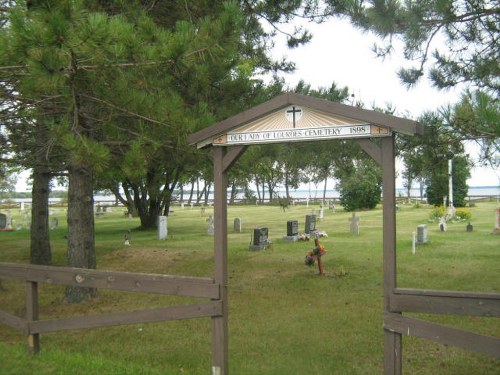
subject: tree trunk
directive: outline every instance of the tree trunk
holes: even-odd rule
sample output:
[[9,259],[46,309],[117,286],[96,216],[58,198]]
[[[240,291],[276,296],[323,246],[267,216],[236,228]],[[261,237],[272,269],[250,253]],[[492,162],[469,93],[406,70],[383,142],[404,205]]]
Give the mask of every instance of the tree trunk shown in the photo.
[[[91,171],[85,168],[73,166],[69,168],[68,209],[68,248],[67,252],[68,266],[72,267],[94,269],[96,268],[96,261],[94,231],[93,202],[93,176]],[[72,303],[77,303],[96,296],[98,290],[94,288],[71,286],[66,286],[65,301]]]
[[51,175],[46,165],[42,165],[44,162],[41,157],[34,166],[33,171],[32,205],[31,214],[32,220],[30,232],[30,261],[32,264],[45,265],[50,265],[52,262],[49,228],[49,195],[50,191],[49,186]]
[[49,138],[49,131],[45,125],[46,121],[42,120],[35,125],[35,134],[37,141],[37,146],[35,150],[35,161],[33,167],[32,207],[31,212],[30,245],[30,260],[31,264],[48,265],[52,263],[49,227],[49,196],[50,190],[49,186],[51,178],[50,168],[49,168],[47,156],[44,150]]

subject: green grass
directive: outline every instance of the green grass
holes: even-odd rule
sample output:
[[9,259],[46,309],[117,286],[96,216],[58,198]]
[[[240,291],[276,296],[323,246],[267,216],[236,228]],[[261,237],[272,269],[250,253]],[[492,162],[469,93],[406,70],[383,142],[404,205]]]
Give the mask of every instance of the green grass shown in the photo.
[[[230,206],[228,212],[229,250],[229,360],[231,373],[240,375],[267,374],[379,374],[383,373],[382,292],[382,209],[358,213],[361,218],[359,236],[349,233],[349,213],[325,211],[325,219],[316,226],[330,235],[320,240],[328,251],[323,258],[326,277],[317,277],[317,268],[306,267],[303,262],[306,252],[312,249],[312,242],[285,243],[281,239],[286,233],[286,220],[299,220],[299,230],[303,230],[305,217],[312,207],[296,206],[284,213],[279,207]],[[210,319],[191,320],[46,334],[41,337],[41,354],[32,358],[27,354],[24,334],[4,326],[0,327],[0,374],[34,373],[44,374],[208,374],[211,367]],[[399,287],[500,292],[500,236],[493,236],[495,202],[482,202],[471,208],[474,232],[466,233],[466,222],[449,224],[447,232],[439,232],[437,223],[428,223],[431,208],[404,206],[397,214],[398,283]],[[96,243],[98,268],[102,269],[201,276],[213,276],[213,238],[206,234],[206,217],[201,217],[199,209],[174,207],[175,212],[168,218],[169,238],[165,241],[156,241],[156,231],[137,231],[138,221],[126,219],[121,209],[96,220]],[[403,369],[406,374],[496,374],[500,372],[500,362],[493,358],[414,338],[403,337]],[[85,315],[178,303],[189,303],[191,299],[163,296],[101,291],[97,299],[76,305],[62,303],[63,287],[40,285],[40,315],[42,319],[60,316]],[[0,262],[29,262],[29,233],[22,231],[0,233]],[[422,318],[490,335],[500,336],[499,319],[469,317],[416,315]],[[6,291],[0,292],[1,309],[21,316],[24,312],[24,284],[19,282],[3,281]],[[65,265],[65,212],[59,211],[59,228],[51,233],[54,265]],[[268,226],[273,247],[265,251],[248,251],[253,227]],[[412,232],[422,223],[428,224],[429,244],[418,246],[414,256],[411,247]],[[241,217],[243,233],[232,232],[234,217]],[[131,247],[123,246],[124,233],[132,228]]]

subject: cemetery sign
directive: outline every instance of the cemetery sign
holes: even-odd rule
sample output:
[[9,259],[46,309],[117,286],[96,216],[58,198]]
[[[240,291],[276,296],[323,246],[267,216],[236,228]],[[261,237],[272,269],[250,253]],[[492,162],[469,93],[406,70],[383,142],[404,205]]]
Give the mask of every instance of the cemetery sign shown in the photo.
[[314,109],[292,106],[276,112],[238,128],[219,135],[213,139],[213,145],[228,145],[251,144],[282,142],[294,142],[329,139],[372,137],[390,136],[392,133],[389,128],[365,122],[356,121],[338,116],[333,116]]

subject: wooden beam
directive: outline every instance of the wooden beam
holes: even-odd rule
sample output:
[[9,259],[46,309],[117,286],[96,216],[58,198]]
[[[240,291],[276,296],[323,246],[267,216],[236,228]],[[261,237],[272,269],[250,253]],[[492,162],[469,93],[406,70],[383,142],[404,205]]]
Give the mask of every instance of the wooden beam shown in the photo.
[[213,279],[155,274],[149,274],[109,271],[75,268],[6,263],[0,263],[0,272],[1,278],[56,284],[68,285],[134,292],[150,293],[215,299],[219,297],[219,285],[215,284]]
[[40,337],[38,333],[29,332],[29,325],[33,322],[38,320],[39,313],[38,302],[38,283],[36,282],[26,281],[26,319],[28,326],[28,348],[31,353],[34,354],[38,353],[40,350]]
[[[390,312],[390,303],[391,297],[397,285],[396,242],[396,223],[395,200],[395,164],[394,141],[394,135],[381,139],[381,162],[383,170],[383,280],[384,302],[384,312]],[[387,375],[400,375],[402,370],[402,342],[400,333],[385,330],[384,335],[384,373]]]
[[90,316],[85,316],[28,322],[28,329],[31,334],[37,333],[60,332],[58,331],[84,329],[135,324],[158,322],[174,320],[182,320],[205,317],[211,317],[220,315],[222,310],[221,303],[217,301],[210,301],[203,303],[162,307],[135,311],[123,312]]
[[413,336],[422,338],[442,344],[458,347],[467,350],[494,356],[500,359],[500,338],[474,333],[451,327],[412,318],[402,316],[398,314],[389,314],[384,314],[384,328],[389,331],[395,332],[409,336]]
[[228,337],[228,280],[227,259],[228,255],[227,222],[227,168],[232,163],[224,162],[227,149],[224,147],[213,147],[214,173],[214,280],[220,287],[220,299],[222,306],[222,313],[218,316],[212,317],[212,374],[223,375],[228,375]]
[[239,158],[246,150],[249,147],[245,145],[241,146],[237,146],[229,147],[227,148],[227,152],[224,157],[223,162],[223,171],[225,172],[229,170]]
[[382,166],[382,153],[381,149],[376,143],[369,139],[364,138],[362,139],[356,139],[356,140],[363,150],[380,166]]
[[18,330],[22,331],[26,333],[28,332],[27,323],[25,319],[16,316],[3,311],[0,311],[0,323],[1,325],[5,325]]
[[500,294],[496,293],[483,293],[448,291],[426,290],[408,289],[396,289],[395,294],[390,297],[390,311],[395,312],[410,312],[459,315],[494,317],[500,317]]

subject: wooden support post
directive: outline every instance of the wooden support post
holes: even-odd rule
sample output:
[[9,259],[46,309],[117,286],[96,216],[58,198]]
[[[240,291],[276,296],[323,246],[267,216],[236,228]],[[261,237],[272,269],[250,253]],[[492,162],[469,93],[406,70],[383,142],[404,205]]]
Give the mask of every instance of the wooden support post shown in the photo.
[[212,375],[228,375],[228,307],[227,294],[228,283],[227,260],[227,173],[224,164],[224,156],[226,152],[226,148],[222,147],[213,147],[214,167],[214,257],[215,274],[214,277],[216,283],[220,284],[220,300],[222,303],[222,314],[212,318]]
[[[396,248],[396,233],[395,168],[394,135],[391,137],[383,138],[381,147],[382,155],[383,181],[383,261],[384,309],[384,313],[389,313],[391,308],[390,303],[390,298],[394,293],[397,285]],[[402,372],[402,347],[401,334],[388,330],[384,330],[384,371],[385,375],[400,375]]]
[[[28,328],[30,322],[38,320],[38,283],[36,282],[26,281],[26,319],[28,323]],[[28,350],[33,354],[37,354],[40,350],[40,338],[38,333],[32,334],[30,331],[28,334]]]

